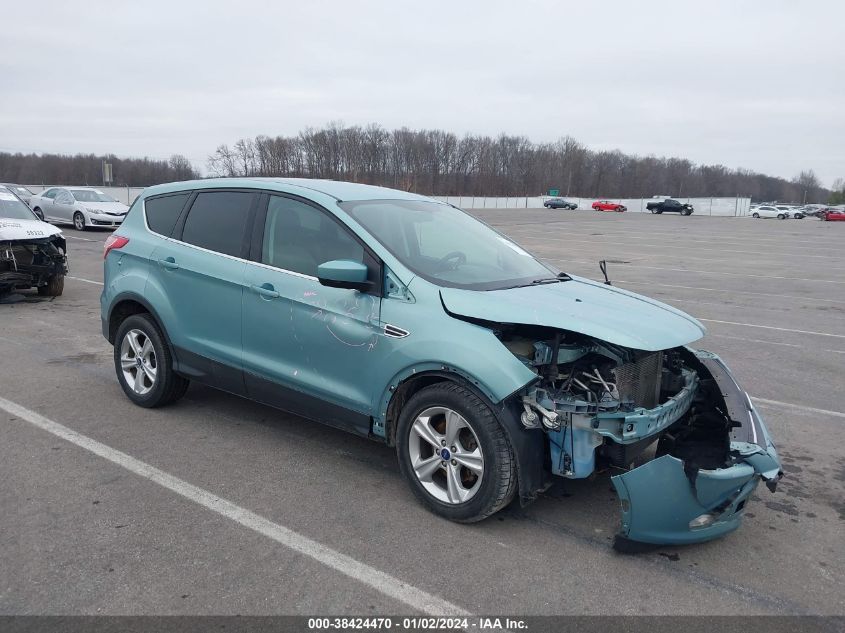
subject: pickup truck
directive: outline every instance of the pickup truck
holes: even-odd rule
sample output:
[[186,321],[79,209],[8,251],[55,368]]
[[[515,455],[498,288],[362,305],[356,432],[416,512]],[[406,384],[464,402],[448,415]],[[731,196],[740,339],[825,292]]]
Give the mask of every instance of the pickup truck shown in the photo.
[[693,206],[689,204],[685,204],[671,198],[665,198],[667,199],[657,200],[647,203],[646,208],[654,214],[660,214],[664,212],[678,212],[682,215],[691,215],[694,210]]

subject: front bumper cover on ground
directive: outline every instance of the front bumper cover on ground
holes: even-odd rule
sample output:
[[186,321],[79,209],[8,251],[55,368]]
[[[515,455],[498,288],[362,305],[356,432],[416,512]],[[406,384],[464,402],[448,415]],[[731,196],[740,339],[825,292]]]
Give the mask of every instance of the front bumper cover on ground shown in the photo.
[[761,417],[722,361],[716,355],[696,350],[696,356],[704,369],[715,381],[724,398],[728,415],[736,424],[730,439],[730,466],[711,470],[686,468],[683,461],[670,455],[664,455],[612,479],[622,505],[622,528],[616,539],[615,548],[629,551],[636,544],[680,544],[706,541],[724,535],[740,526],[746,502],[762,479],[773,492],[783,473],[777,453]]

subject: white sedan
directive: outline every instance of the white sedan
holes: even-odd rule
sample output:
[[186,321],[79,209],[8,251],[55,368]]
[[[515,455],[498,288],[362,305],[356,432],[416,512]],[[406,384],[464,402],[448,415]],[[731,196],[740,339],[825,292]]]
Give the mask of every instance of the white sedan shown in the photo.
[[752,217],[757,218],[776,218],[781,220],[789,218],[789,212],[770,205],[761,205],[752,210]]
[[38,216],[49,222],[59,224],[71,224],[78,230],[84,230],[90,227],[117,227],[123,222],[129,207],[95,188],[77,187],[54,187],[30,198],[30,206]]

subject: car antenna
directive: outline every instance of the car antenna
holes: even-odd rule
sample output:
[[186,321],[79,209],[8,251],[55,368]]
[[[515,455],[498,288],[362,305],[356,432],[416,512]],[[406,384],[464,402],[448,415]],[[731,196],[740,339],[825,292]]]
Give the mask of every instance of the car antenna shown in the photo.
[[608,277],[607,270],[607,263],[604,259],[599,262],[600,269],[603,274],[605,280],[604,283],[612,286],[612,284]]

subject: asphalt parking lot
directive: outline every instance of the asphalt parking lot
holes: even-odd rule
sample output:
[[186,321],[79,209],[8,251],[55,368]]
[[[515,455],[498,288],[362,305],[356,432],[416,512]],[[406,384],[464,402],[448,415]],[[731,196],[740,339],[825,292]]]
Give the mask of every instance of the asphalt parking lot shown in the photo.
[[[151,411],[132,406],[115,381],[110,347],[100,334],[99,307],[103,233],[67,230],[71,271],[62,297],[0,306],[0,397],[24,409],[0,410],[0,614],[397,614],[448,609],[476,614],[845,614],[845,393],[845,227],[810,218],[790,221],[536,210],[478,210],[478,215],[541,257],[574,274],[600,279],[598,261],[606,258],[612,283],[663,300],[700,318],[710,331],[700,345],[722,355],[757,402],[778,445],[787,475],[774,495],[760,487],[741,530],[711,543],[622,556],[610,547],[619,522],[618,503],[606,472],[589,481],[561,481],[528,508],[514,506],[478,525],[451,524],[423,510],[401,479],[393,450],[196,384],[177,405]],[[61,427],[96,442],[68,442]]]

